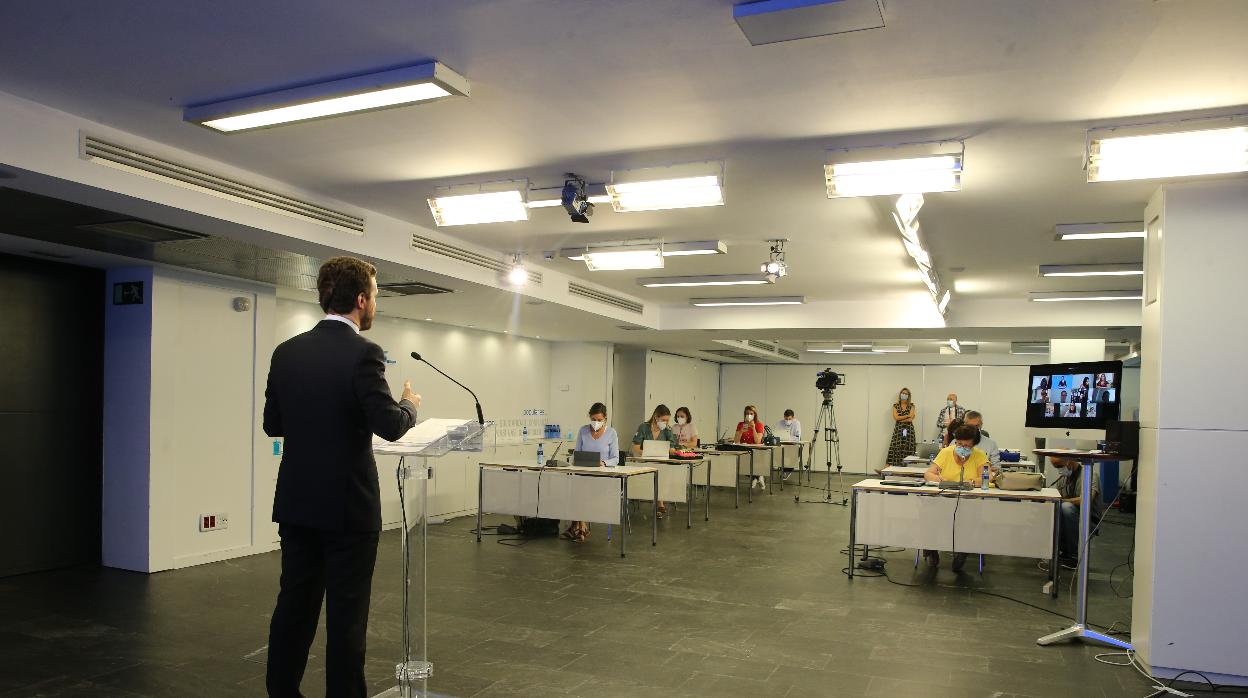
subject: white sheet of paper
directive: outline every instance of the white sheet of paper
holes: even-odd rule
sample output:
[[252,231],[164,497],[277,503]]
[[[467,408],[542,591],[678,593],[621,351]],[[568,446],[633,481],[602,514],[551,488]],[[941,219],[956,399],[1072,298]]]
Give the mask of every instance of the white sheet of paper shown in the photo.
[[471,420],[448,418],[428,418],[417,424],[397,440],[393,442],[389,442],[376,435],[372,436],[374,449],[383,448],[393,445],[407,449],[422,449],[431,443],[445,436],[449,429],[466,424]]

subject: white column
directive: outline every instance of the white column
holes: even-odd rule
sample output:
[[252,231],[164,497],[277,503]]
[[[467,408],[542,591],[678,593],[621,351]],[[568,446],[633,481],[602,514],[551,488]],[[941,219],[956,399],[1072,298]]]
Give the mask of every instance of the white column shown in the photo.
[[1160,677],[1174,676],[1185,670],[1201,671],[1218,683],[1248,683],[1248,605],[1243,598],[1243,581],[1248,575],[1248,515],[1242,492],[1248,449],[1248,412],[1241,408],[1248,393],[1248,374],[1243,365],[1248,336],[1248,318],[1243,295],[1244,260],[1248,252],[1248,182],[1239,179],[1163,186],[1153,196],[1146,211],[1145,294],[1142,324],[1141,422],[1135,576],[1131,639],[1145,663]]

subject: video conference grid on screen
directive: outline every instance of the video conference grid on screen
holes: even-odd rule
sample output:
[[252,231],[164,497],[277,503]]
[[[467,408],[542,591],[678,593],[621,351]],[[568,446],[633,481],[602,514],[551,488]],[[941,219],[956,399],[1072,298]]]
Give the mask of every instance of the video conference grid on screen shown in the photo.
[[1121,362],[1093,362],[1081,364],[1033,366],[1031,370],[1028,416],[1028,426],[1072,426],[1102,424],[1106,419],[1118,419]]

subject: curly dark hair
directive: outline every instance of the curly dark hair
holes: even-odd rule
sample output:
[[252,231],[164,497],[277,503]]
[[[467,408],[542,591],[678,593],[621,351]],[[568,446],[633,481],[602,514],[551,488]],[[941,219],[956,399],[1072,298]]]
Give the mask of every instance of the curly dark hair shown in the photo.
[[372,264],[356,258],[347,256],[338,256],[328,260],[321,266],[318,274],[317,285],[320,307],[327,313],[347,314],[356,306],[356,299],[360,293],[368,294],[370,290],[370,278],[376,275],[376,267]]

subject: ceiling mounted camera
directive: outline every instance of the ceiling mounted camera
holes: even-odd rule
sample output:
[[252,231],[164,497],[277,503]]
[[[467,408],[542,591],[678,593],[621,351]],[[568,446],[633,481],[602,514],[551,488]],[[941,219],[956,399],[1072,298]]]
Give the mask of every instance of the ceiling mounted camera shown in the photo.
[[568,172],[561,193],[561,202],[573,222],[580,223],[588,223],[594,211],[594,204],[589,201],[586,191],[587,185],[585,179]]

